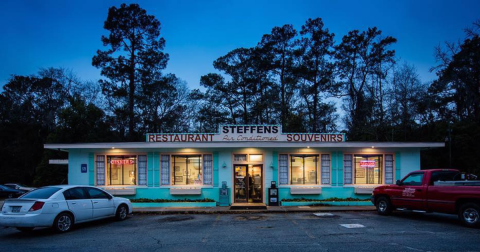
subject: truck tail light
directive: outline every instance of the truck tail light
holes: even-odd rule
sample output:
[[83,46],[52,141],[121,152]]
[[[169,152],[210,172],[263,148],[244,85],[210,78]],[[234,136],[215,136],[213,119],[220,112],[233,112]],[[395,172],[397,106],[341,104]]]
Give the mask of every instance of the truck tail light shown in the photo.
[[36,211],[42,209],[45,203],[46,202],[36,201],[33,205],[29,210],[30,211]]

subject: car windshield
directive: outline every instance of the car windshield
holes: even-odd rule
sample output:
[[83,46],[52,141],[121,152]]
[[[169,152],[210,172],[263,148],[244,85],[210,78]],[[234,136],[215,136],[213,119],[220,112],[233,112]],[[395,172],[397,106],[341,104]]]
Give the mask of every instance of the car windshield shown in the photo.
[[62,188],[54,187],[42,187],[44,188],[40,188],[27,193],[21,196],[20,198],[39,199],[47,199],[52,196],[55,192],[59,191]]

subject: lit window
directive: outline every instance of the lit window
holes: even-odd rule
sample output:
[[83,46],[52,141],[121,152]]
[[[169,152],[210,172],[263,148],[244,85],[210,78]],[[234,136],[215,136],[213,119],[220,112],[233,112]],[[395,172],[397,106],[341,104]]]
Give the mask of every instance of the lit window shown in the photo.
[[291,180],[290,181],[292,185],[314,184],[318,184],[317,174],[318,160],[318,155],[290,155]]
[[109,183],[109,185],[136,185],[137,169],[137,160],[136,156],[107,156],[107,165],[108,169],[107,174],[107,180]]
[[254,155],[253,154],[249,155],[250,157],[250,161],[253,162],[262,162],[263,160],[263,155],[261,154],[256,154]]
[[354,157],[355,165],[354,170],[354,174],[355,184],[383,184],[383,179],[382,181],[384,171],[383,168],[383,155],[355,155]]

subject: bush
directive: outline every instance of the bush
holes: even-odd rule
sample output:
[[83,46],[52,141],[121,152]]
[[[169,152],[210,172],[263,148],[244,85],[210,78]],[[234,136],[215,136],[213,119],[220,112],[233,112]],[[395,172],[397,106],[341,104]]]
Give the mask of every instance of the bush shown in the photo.
[[321,199],[323,200],[315,199],[296,198],[292,199],[282,199],[282,201],[287,202],[325,202],[344,201],[349,201],[347,202],[356,201],[354,202],[361,201],[370,201],[370,199],[366,199],[350,198],[352,197],[346,198],[342,198],[332,197],[334,198]]

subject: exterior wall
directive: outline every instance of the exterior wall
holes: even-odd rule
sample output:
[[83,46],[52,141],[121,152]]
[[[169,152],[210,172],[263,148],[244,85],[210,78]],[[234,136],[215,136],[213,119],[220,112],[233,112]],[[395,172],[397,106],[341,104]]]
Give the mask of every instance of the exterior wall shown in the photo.
[[[394,181],[401,178],[411,171],[420,169],[420,150],[416,148],[394,149],[377,149],[373,148],[363,149],[353,149],[345,148],[341,149],[315,148],[232,148],[213,149],[177,149],[145,150],[139,149],[121,150],[113,149],[95,150],[91,149],[77,150],[69,150],[69,170],[68,174],[69,184],[95,185],[95,154],[106,155],[135,154],[147,155],[147,186],[136,186],[136,195],[126,197],[133,198],[168,199],[201,199],[208,198],[219,202],[219,190],[222,185],[222,181],[226,181],[229,191],[230,203],[233,202],[234,173],[233,168],[233,153],[240,153],[263,154],[263,179],[264,203],[268,203],[268,189],[273,181],[279,182],[279,154],[330,154],[331,166],[330,175],[331,183],[327,185],[310,185],[308,186],[322,187],[320,195],[290,195],[290,187],[303,187],[296,185],[279,185],[279,200],[301,198],[320,200],[330,198],[356,198],[367,199],[370,195],[362,194],[355,194],[356,185],[344,185],[344,171],[343,162],[344,154],[394,154]],[[205,185],[201,186],[193,185],[185,187],[198,187],[202,190],[200,195],[170,195],[170,188],[183,187],[171,185],[160,187],[160,155],[165,154],[212,154],[213,160],[213,186]],[[81,164],[87,164],[87,173],[81,173]]]
[[[94,174],[94,167],[92,163],[88,152],[76,151],[71,151],[69,152],[68,175],[68,180],[69,184],[76,185],[76,184],[81,185],[90,185],[90,176]],[[87,164],[87,172],[82,174],[81,170],[81,164]]]

